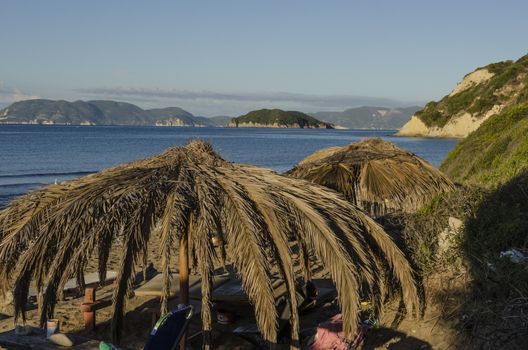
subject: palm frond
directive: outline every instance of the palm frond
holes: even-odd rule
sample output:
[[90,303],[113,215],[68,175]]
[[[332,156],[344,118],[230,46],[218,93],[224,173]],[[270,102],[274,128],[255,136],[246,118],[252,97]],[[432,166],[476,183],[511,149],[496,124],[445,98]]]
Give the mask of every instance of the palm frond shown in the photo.
[[405,212],[414,212],[432,198],[435,194],[454,190],[455,186],[443,173],[421,158],[409,152],[400,149],[390,142],[379,139],[366,139],[341,147],[333,147],[321,150],[307,157],[285,174],[289,176],[304,179],[333,189],[345,195],[348,200],[368,212],[373,216],[378,216],[398,211]]
[[[196,263],[196,271],[203,277],[202,300],[202,317],[205,335],[211,330],[211,285],[215,263],[229,262],[234,267],[255,310],[256,321],[265,339],[272,343],[277,342],[277,313],[272,280],[277,272],[287,286],[291,309],[292,344],[297,346],[299,322],[295,292],[297,280],[309,280],[311,273],[311,261],[319,263],[328,271],[335,284],[344,319],[344,328],[348,337],[352,337],[356,331],[359,298],[363,286],[368,286],[367,296],[380,305],[390,277],[399,282],[404,300],[409,309],[415,308],[418,302],[412,271],[403,255],[383,229],[342,195],[307,181],[283,176],[266,169],[227,162],[215,153],[210,144],[200,141],[192,141],[187,146],[170,149],[157,156],[111,168],[96,174],[45,187],[16,199],[0,213],[0,277],[0,290],[14,289],[16,316],[25,317],[25,308],[29,287],[33,284],[39,287],[47,286],[40,317],[43,321],[52,316],[57,297],[68,279],[83,274],[92,256],[97,256],[99,275],[103,281],[110,254],[121,253],[112,301],[113,315],[111,328],[114,340],[118,340],[125,313],[127,296],[136,270],[145,264],[142,259],[155,227],[159,225],[160,250],[164,285],[161,307],[166,312],[170,286],[171,257],[178,255],[176,242],[183,238],[188,241],[189,255]],[[332,181],[337,184],[349,181],[364,171],[363,177],[374,189],[379,186],[378,180],[372,178],[374,172],[384,174],[379,165],[371,162],[367,169],[340,167]],[[368,197],[360,191],[362,185],[359,181],[351,191],[361,201]],[[323,175],[333,177],[335,166],[320,164]]]

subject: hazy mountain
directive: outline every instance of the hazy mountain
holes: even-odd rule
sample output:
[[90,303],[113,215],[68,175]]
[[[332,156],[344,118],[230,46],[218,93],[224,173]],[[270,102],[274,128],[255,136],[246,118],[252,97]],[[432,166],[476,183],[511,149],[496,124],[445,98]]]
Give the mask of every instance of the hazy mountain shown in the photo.
[[208,119],[216,124],[214,125],[221,127],[228,126],[229,122],[234,118],[230,116],[213,116],[215,117],[211,117]]
[[201,117],[197,117],[193,115],[189,112],[182,109],[178,107],[166,107],[168,108],[154,109],[147,110],[148,113],[155,122],[156,125],[184,126],[213,126],[214,124],[210,122],[207,118]]
[[62,100],[35,99],[16,102],[1,110],[0,111],[0,123],[25,124],[60,124],[83,125],[148,125],[171,126],[213,126],[214,123],[203,117],[196,117],[181,108],[173,107],[145,110],[133,104],[121,102],[102,100],[69,102]]
[[351,129],[397,129],[403,126],[411,116],[415,112],[421,108],[417,106],[402,108],[394,108],[378,107],[362,106],[364,107],[351,108],[341,112],[324,112],[310,113],[310,115],[320,120],[339,126]]

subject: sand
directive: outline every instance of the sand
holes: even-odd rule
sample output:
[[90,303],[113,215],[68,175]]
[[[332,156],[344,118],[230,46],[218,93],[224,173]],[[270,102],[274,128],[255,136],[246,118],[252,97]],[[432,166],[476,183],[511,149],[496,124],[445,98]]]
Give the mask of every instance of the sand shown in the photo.
[[[398,326],[392,326],[394,319],[397,315],[397,303],[395,302],[389,306],[389,310],[382,320],[381,327],[371,331],[364,348],[373,349],[432,349],[448,349],[456,339],[449,325],[438,322],[439,310],[431,308],[426,312],[426,319],[421,321],[408,317]],[[132,294],[127,299],[125,324],[123,331],[124,337],[123,346],[129,349],[141,349],[150,331],[159,309],[159,298],[151,296],[139,296]],[[66,296],[66,300],[60,302],[56,305],[55,318],[60,319],[62,332],[81,335],[89,338],[110,341],[110,322],[112,311],[111,305],[101,309],[96,312],[97,330],[84,330],[83,316],[80,311],[83,295],[73,294]],[[253,349],[249,343],[233,335],[230,330],[239,325],[254,322],[251,307],[246,308],[234,308],[239,317],[237,324],[231,327],[227,327],[214,322],[213,326],[215,343],[215,349]],[[314,328],[319,323],[324,321],[340,311],[335,302],[328,302],[323,307],[301,317],[301,328],[305,330]],[[198,333],[201,328],[199,310],[201,304],[197,301],[192,301],[197,311],[190,325],[189,336],[195,335],[190,342],[194,348],[200,349],[201,337]],[[0,333],[14,328],[14,321],[11,310],[0,310]],[[159,272],[161,262],[157,253],[159,247],[155,239],[149,247],[149,261]],[[111,298],[113,290],[112,283],[97,289],[97,300]],[[118,271],[119,265],[119,245],[111,253],[109,269]],[[27,312],[29,326],[38,326],[38,316],[36,307]],[[169,301],[169,308],[175,308],[179,301],[177,296]],[[332,282],[323,280],[324,288],[332,288]],[[176,264],[177,256],[172,263]]]
[[465,76],[463,80],[457,84],[453,91],[448,96],[452,96],[474,86],[485,82],[493,77],[494,73],[489,72],[488,70],[483,68],[484,69],[478,69],[471,73]]

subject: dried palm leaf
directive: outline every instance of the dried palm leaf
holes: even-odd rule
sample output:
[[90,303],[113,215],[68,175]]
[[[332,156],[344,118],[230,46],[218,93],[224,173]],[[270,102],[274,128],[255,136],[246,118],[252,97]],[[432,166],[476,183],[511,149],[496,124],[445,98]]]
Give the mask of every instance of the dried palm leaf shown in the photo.
[[407,212],[414,212],[432,198],[435,194],[452,191],[455,187],[453,183],[443,173],[421,158],[411,153],[398,148],[394,144],[379,138],[362,140],[343,147],[332,147],[315,152],[304,159],[286,174],[291,177],[304,179],[328,187],[344,194],[347,199],[375,217],[398,211]]
[[[14,287],[16,315],[24,317],[28,290],[32,282],[46,287],[41,316],[42,322],[53,315],[53,307],[67,279],[87,269],[90,256],[99,257],[99,273],[104,280],[109,252],[119,247],[121,256],[113,298],[112,336],[118,340],[124,316],[125,303],[135,272],[142,267],[145,248],[153,234],[160,234],[163,283],[162,311],[166,311],[170,288],[171,256],[195,256],[197,272],[203,277],[202,297],[202,316],[205,335],[210,332],[212,319],[210,306],[212,275],[218,258],[213,242],[220,245],[221,257],[233,265],[255,310],[256,320],[264,338],[271,343],[277,342],[277,313],[271,274],[279,273],[287,287],[291,306],[292,344],[298,344],[299,319],[295,294],[295,282],[311,275],[309,260],[317,260],[329,273],[335,284],[343,314],[345,335],[350,338],[354,337],[358,322],[359,291],[362,286],[368,286],[368,297],[380,305],[386,287],[383,275],[390,274],[398,281],[408,309],[417,311],[418,299],[412,271],[406,259],[382,228],[340,194],[303,180],[284,177],[266,169],[224,161],[206,142],[192,141],[187,146],[170,149],[158,156],[126,164],[84,177],[45,187],[16,198],[0,215],[0,288],[6,290]],[[291,243],[300,248],[296,258],[291,252]]]

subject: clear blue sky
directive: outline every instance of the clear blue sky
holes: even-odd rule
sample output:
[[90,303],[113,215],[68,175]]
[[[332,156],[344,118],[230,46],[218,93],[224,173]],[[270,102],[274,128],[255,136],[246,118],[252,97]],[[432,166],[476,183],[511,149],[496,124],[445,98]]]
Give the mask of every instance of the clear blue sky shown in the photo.
[[71,100],[105,98],[132,102],[144,107],[177,105],[197,115],[233,115],[262,107],[296,108],[304,111],[333,110],[365,104],[403,105],[437,99],[448,93],[463,76],[477,67],[496,61],[518,58],[528,52],[528,1],[461,1],[248,1],[140,1],[2,0],[0,4],[0,104],[33,97]]

